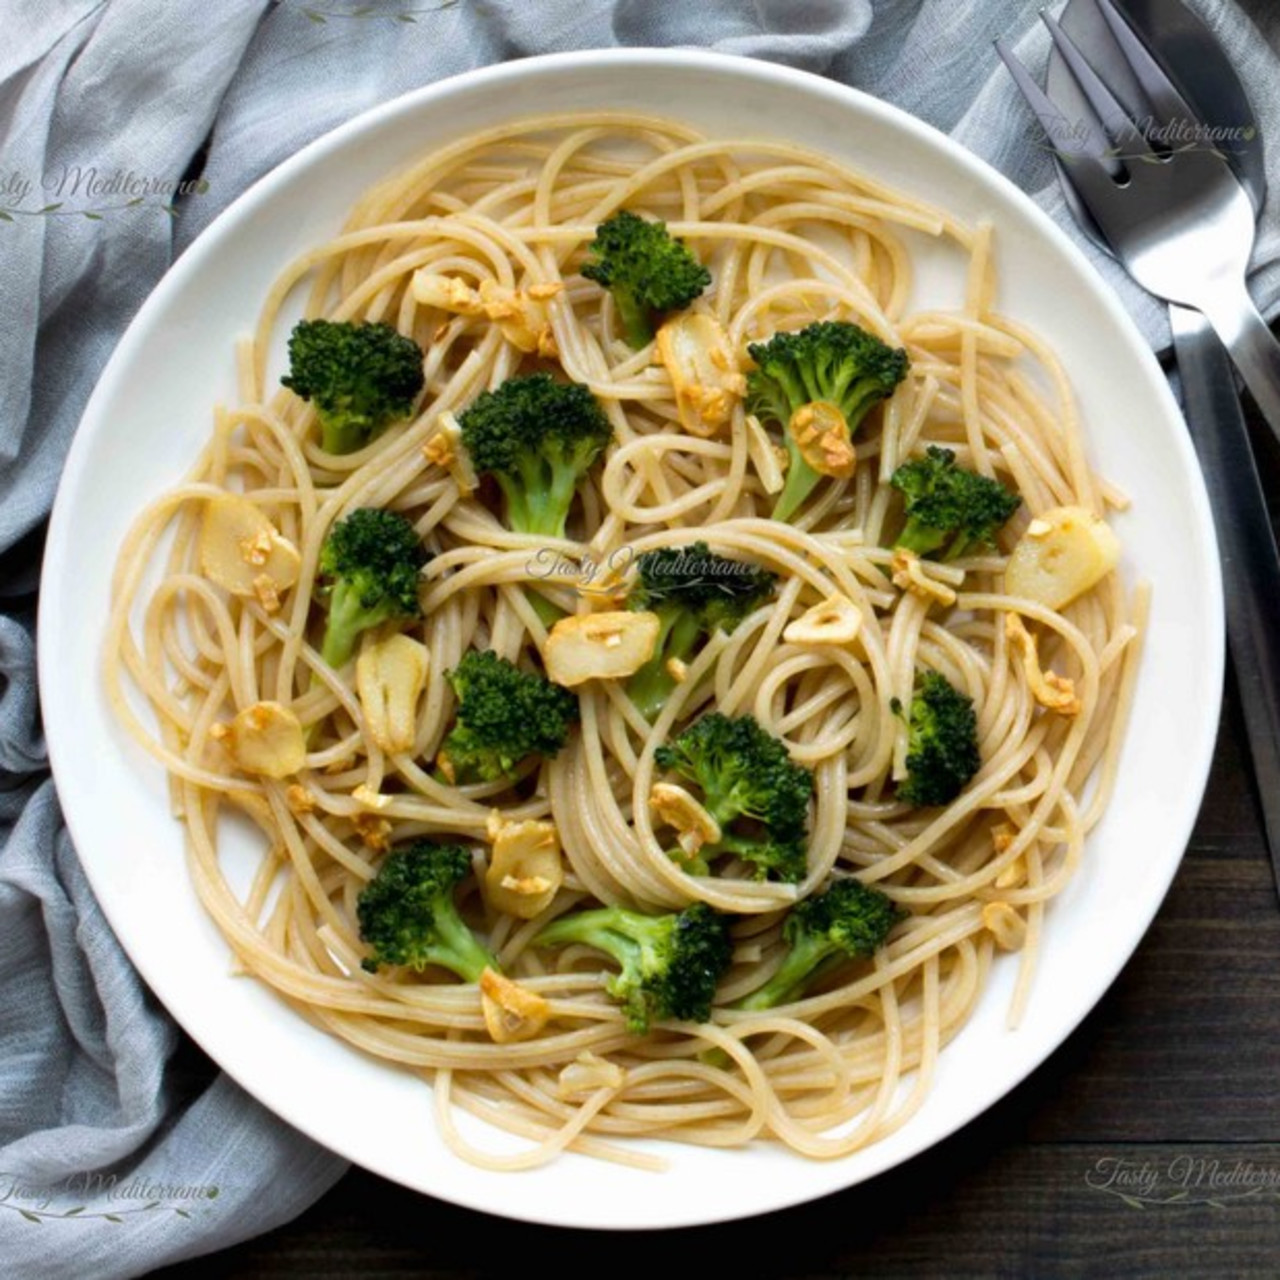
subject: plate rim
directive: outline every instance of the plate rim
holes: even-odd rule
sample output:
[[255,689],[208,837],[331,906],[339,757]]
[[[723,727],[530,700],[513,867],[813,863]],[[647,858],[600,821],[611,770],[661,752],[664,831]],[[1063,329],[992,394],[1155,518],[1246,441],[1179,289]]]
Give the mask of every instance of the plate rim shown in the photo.
[[[773,62],[713,51],[639,47],[568,51],[491,64],[439,80],[373,106],[323,134],[255,180],[222,210],[167,269],[121,334],[84,409],[61,475],[52,511],[41,576],[37,630],[38,680],[49,758],[64,817],[79,859],[104,915],[143,980],[154,993],[171,988],[167,976],[137,961],[117,929],[105,880],[78,855],[92,819],[78,797],[68,803],[61,788],[64,733],[72,728],[56,711],[62,705],[52,675],[60,630],[47,581],[66,569],[72,537],[71,495],[83,480],[94,423],[112,397],[120,373],[143,343],[153,314],[164,307],[226,235],[259,204],[355,136],[384,127],[395,115],[417,113],[439,98],[589,65],[614,64],[709,68],[818,95],[880,120],[940,150],[978,182],[996,186],[1062,253],[1113,322],[1127,332],[1167,413],[1179,421],[1182,416],[1159,364],[1130,315],[1075,242],[1029,196],[995,168],[933,126],[890,103],[826,77]],[[780,1181],[771,1199],[772,1209],[780,1210],[842,1192],[928,1152],[1003,1100],[1047,1061],[1099,1003],[1145,937],[1182,861],[1208,781],[1217,733],[1226,657],[1222,589],[1216,539],[1207,496],[1191,443],[1183,431],[1177,447],[1191,463],[1185,469],[1194,520],[1202,540],[1210,620],[1203,635],[1209,661],[1208,682],[1220,694],[1208,717],[1191,773],[1200,783],[1182,795],[1181,851],[1152,891],[1150,911],[1133,924],[1133,944],[1119,949],[1095,995],[1076,1016],[1053,1027],[1029,1068],[1012,1084],[957,1110],[937,1131],[885,1162],[876,1164],[874,1145],[858,1153],[866,1167],[824,1189],[792,1192]],[[446,1180],[428,1189],[358,1154],[333,1147],[306,1115],[298,1115],[278,1097],[265,1102],[260,1084],[249,1084],[162,999],[167,1012],[235,1082],[269,1111],[328,1150],[413,1190],[474,1210],[528,1223],[613,1230],[643,1230],[731,1221],[761,1211],[754,1208],[692,1209],[686,1216],[653,1221],[586,1219],[523,1210],[505,1198],[500,1209],[457,1191]]]

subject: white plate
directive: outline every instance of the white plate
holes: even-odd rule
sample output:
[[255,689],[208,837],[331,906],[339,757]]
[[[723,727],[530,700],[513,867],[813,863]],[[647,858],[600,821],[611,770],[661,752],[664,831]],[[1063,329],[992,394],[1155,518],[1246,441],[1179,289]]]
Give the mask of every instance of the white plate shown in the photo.
[[[464,75],[382,106],[315,142],[254,186],[216,221],[161,282],[122,339],[89,404],[63,478],[48,539],[40,621],[41,686],[47,731],[62,804],[84,866],[119,938],[156,994],[212,1057],[274,1112],[334,1150],[391,1180],[473,1208],[546,1223],[608,1228],[677,1226],[749,1216],[813,1198],[866,1179],[925,1149],[998,1100],[1046,1058],[1100,998],[1141,939],[1178,866],[1202,795],[1215,738],[1223,665],[1221,584],[1206,497],[1185,431],[1158,365],[1114,298],[1067,239],[1012,185],[931,128],[887,105],[818,78],[759,62],[690,52],[613,51],[533,59]],[[180,827],[168,816],[162,772],[114,724],[99,684],[100,656],[112,566],[125,529],[143,505],[177,481],[209,434],[213,403],[234,400],[232,342],[251,329],[268,283],[294,255],[333,234],[362,188],[441,143],[521,114],[588,108],[635,108],[677,117],[714,135],[767,135],[818,148],[971,221],[989,217],[996,225],[1000,309],[1033,327],[1058,350],[1073,378],[1094,461],[1136,501],[1117,521],[1130,578],[1138,571],[1154,584],[1152,626],[1114,801],[1089,843],[1081,873],[1049,910],[1043,958],[1024,1025],[1012,1033],[1004,1025],[1013,964],[1000,964],[975,1016],[942,1056],[937,1082],[922,1110],[891,1138],[837,1163],[809,1162],[765,1144],[730,1153],[669,1146],[670,1172],[655,1176],[571,1156],[531,1175],[494,1175],[462,1163],[445,1149],[434,1130],[429,1092],[418,1079],[365,1057],[310,1026],[254,981],[229,978],[227,949],[199,906],[186,876]],[[943,277],[923,255],[920,290],[945,306]]]

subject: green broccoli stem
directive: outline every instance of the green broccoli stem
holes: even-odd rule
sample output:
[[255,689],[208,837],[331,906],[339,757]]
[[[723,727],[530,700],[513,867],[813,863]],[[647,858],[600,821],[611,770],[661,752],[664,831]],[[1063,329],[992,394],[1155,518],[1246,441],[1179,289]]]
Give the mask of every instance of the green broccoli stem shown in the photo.
[[612,292],[616,308],[629,346],[636,350],[644,349],[654,338],[654,330],[649,309],[635,299],[629,291],[615,285]]
[[458,914],[450,901],[442,901],[435,914],[435,929],[440,938],[439,942],[425,949],[423,953],[425,963],[444,967],[466,982],[476,983],[486,968],[501,972],[497,960],[478,940]]
[[965,556],[976,545],[981,546],[980,542],[972,538],[967,532],[961,531],[954,536],[944,552],[937,558],[943,562],[950,562]]
[[327,622],[321,649],[321,657],[334,670],[340,670],[352,657],[362,632],[376,620],[371,620],[368,612],[361,603],[359,591],[340,579],[334,586],[330,596]]
[[[622,911],[617,908],[601,908],[594,910],[574,913],[561,917],[539,932],[533,943],[538,946],[558,946],[580,943],[605,952],[625,967],[637,962],[643,944],[660,945],[668,925],[666,916],[646,917],[636,912]],[[619,924],[624,924],[626,933],[616,931]]]
[[676,687],[676,681],[665,668],[663,656],[659,652],[635,673],[628,681],[627,690],[628,695],[643,717],[651,723],[655,720]]
[[788,521],[814,489],[821,477],[804,459],[791,437],[790,429],[786,427],[786,438],[789,460],[785,483],[771,514],[774,520]]
[[[723,830],[739,817],[750,816],[750,791],[754,780],[748,776],[739,776],[725,786],[721,778],[713,777],[701,779],[704,793],[704,806]],[[737,848],[727,830],[719,845],[727,851],[737,851],[741,848],[750,848],[753,842],[742,838]]]
[[794,943],[779,969],[762,987],[736,1003],[735,1008],[747,1011],[759,1011],[769,1009],[786,1002],[804,986],[825,959],[830,957],[836,949],[827,939],[803,933]]
[[661,622],[653,656],[630,678],[627,687],[628,695],[648,722],[655,720],[678,683],[667,668],[672,659],[683,662],[690,658],[702,632],[702,627],[698,618],[678,605],[664,605],[655,610]]
[[508,522],[513,531],[550,537],[562,538],[580,477],[576,469],[568,465],[552,466],[548,470],[539,459],[522,468],[519,478],[503,475],[496,477],[506,498]]
[[543,625],[548,630],[567,615],[565,611],[535,589],[527,589],[526,594],[534,611]]
[[362,417],[343,414],[328,415],[321,413],[319,417],[321,428],[321,443],[325,452],[336,455],[342,455],[358,451],[369,442],[371,424]]
[[896,547],[906,549],[922,557],[930,554],[943,545],[947,537],[947,531],[923,524],[915,517],[908,520],[901,534],[895,542]]

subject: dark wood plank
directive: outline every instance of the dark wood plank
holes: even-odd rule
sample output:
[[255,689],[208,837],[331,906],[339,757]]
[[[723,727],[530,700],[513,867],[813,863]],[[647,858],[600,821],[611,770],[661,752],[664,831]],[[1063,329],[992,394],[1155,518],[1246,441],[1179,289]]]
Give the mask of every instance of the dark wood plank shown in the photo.
[[[1280,1145],[1190,1145],[1008,1144],[1005,1124],[982,1121],[930,1154],[868,1185],[802,1208],[724,1227],[616,1236],[542,1228],[495,1220],[423,1198],[363,1173],[354,1173],[294,1226],[239,1249],[157,1273],[158,1280],[237,1280],[296,1275],[318,1280],[485,1277],[506,1273],[533,1260],[566,1275],[609,1273],[624,1256],[638,1274],[680,1261],[723,1253],[717,1272],[746,1263],[754,1280],[802,1280],[839,1276],[1037,1277],[1129,1276],[1274,1276],[1280,1251]],[[1145,1207],[1120,1200],[1118,1192],[1149,1197]],[[1181,1191],[1186,1201],[1161,1203]]]

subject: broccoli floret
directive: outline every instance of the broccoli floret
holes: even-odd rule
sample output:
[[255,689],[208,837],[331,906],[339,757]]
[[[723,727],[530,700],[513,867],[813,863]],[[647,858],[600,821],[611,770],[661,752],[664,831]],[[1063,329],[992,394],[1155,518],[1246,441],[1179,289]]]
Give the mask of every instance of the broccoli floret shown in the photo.
[[626,599],[628,609],[654,611],[660,619],[660,630],[653,657],[630,678],[626,691],[646,718],[654,719],[677,683],[667,668],[670,660],[688,661],[702,641],[719,629],[730,633],[744,617],[773,595],[776,575],[760,567],[712,553],[706,543],[699,541],[685,547],[656,549],[637,557],[638,581]]
[[491,651],[468,651],[455,669],[445,674],[458,698],[457,723],[444,741],[436,762],[450,782],[492,781],[513,777],[519,765],[530,756],[555,757],[580,715],[576,695],[535,673],[524,671]]
[[757,880],[771,876],[790,883],[802,879],[807,869],[807,816],[813,785],[812,772],[792,761],[784,744],[765,730],[749,715],[731,718],[717,712],[706,715],[654,753],[657,764],[697,784],[703,794],[703,804],[722,828],[721,840],[703,845],[698,854],[705,863],[731,853],[753,865]]
[[[907,778],[896,787],[896,798],[916,806],[946,805],[956,797],[981,766],[975,713],[972,699],[956,690],[940,673],[929,671],[922,676],[914,692],[908,716]],[[901,706],[895,700],[894,711],[901,714]]]
[[417,343],[386,323],[340,322],[307,319],[296,324],[289,341],[290,374],[282,378],[282,384],[316,406],[325,452],[343,455],[365,447],[395,421],[407,418],[424,385],[423,352]]
[[799,997],[807,985],[814,979],[849,958],[868,958],[883,944],[890,930],[906,916],[885,893],[852,877],[838,880],[823,892],[797,903],[789,912],[782,933],[791,947],[780,968],[765,984],[736,1005],[745,1010],[765,1010]]
[[996,480],[955,465],[955,452],[938,446],[929,446],[924,457],[905,462],[893,473],[890,483],[904,495],[906,523],[895,545],[925,556],[935,555],[941,560],[952,560],[978,548],[992,545],[997,532],[1020,506],[1020,497]]
[[711,274],[682,243],[669,235],[664,222],[647,220],[627,211],[620,211],[598,226],[589,252],[596,256],[585,263],[580,274],[610,290],[630,346],[640,350],[653,340],[655,327],[663,313],[685,308],[711,284]]
[[471,871],[471,858],[464,847],[421,841],[391,853],[359,895],[357,905],[360,936],[369,949],[369,955],[361,961],[363,969],[373,973],[382,965],[406,965],[420,971],[430,965],[445,967],[465,981],[476,982],[485,968],[499,969],[498,963],[459,916],[454,901],[454,888]]
[[334,524],[322,547],[319,560],[320,594],[327,601],[328,618],[320,655],[336,670],[348,662],[363,631],[389,621],[422,617],[418,593],[420,570],[430,557],[411,523],[398,513],[362,507]]
[[856,434],[866,413],[878,402],[891,394],[907,374],[908,360],[904,350],[892,348],[872,334],[849,322],[826,321],[814,323],[799,331],[778,333],[766,342],[750,344],[747,351],[758,367],[747,376],[747,409],[763,420],[771,420],[782,426],[789,457],[786,480],[772,514],[774,519],[789,520],[822,477],[805,459],[791,426],[797,412],[808,405],[832,405],[844,422],[843,440],[846,445]]
[[617,906],[575,913],[557,919],[535,937],[532,945],[550,947],[579,943],[601,950],[617,961],[622,970],[607,981],[606,988],[611,997],[624,1006],[628,1028],[635,1034],[645,1034],[652,1018],[702,1022],[708,1019],[718,980],[730,963],[731,953],[727,918],[698,902],[677,913],[651,916]]
[[495,390],[482,393],[458,418],[462,439],[478,473],[493,475],[506,497],[508,524],[517,532],[563,537],[566,521],[579,482],[613,437],[613,427],[588,389],[580,384],[558,382],[546,373],[509,379]]

